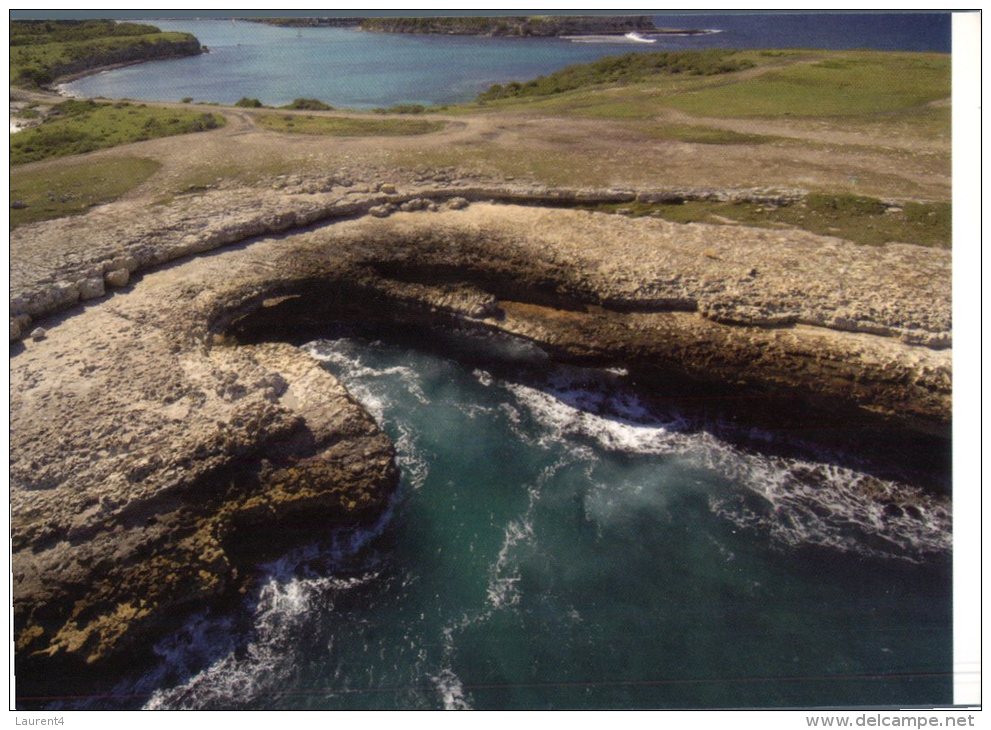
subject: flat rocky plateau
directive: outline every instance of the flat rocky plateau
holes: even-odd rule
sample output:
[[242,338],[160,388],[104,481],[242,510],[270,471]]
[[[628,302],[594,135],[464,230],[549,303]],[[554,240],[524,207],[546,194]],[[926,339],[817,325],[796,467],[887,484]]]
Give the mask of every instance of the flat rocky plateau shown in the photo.
[[[899,243],[870,248],[802,231],[676,223],[567,209],[578,202],[642,199],[658,191],[531,189],[487,184],[364,186],[323,178],[287,187],[220,190],[135,214],[124,200],[80,217],[23,226],[11,236],[11,485],[14,613],[19,694],[36,697],[70,693],[100,669],[140,661],[155,637],[208,601],[229,600],[248,588],[254,565],[330,526],[374,520],[387,506],[398,478],[390,441],[333,376],[296,346],[333,319],[390,321],[503,332],[531,340],[558,360],[625,368],[646,387],[672,381],[693,394],[719,389],[755,395],[754,419],[778,422],[820,414],[906,438],[947,439],[951,415],[950,252]],[[677,192],[681,195],[772,196],[768,190]]]

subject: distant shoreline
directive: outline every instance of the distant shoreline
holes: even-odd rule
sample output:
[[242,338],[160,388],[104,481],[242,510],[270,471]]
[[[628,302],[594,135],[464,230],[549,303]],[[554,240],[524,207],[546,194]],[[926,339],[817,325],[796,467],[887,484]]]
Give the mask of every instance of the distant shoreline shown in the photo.
[[422,18],[406,17],[384,18],[352,17],[340,18],[318,17],[294,18],[237,18],[239,20],[281,27],[303,28],[308,27],[350,27],[370,32],[434,35],[457,35],[540,38],[591,35],[610,35],[621,36],[633,32],[655,35],[704,35],[714,31],[706,29],[690,28],[656,28],[651,17],[646,15],[624,15],[620,16],[542,16],[444,17]]

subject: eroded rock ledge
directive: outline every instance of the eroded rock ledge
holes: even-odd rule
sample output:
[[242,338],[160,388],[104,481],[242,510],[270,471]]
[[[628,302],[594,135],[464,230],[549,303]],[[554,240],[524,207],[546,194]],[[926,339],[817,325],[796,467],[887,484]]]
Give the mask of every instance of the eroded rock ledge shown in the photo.
[[[19,696],[43,696],[91,683],[101,667],[134,659],[187,610],[246,588],[255,562],[335,525],[374,519],[387,505],[397,480],[390,442],[333,377],[288,342],[318,332],[332,317],[440,323],[464,322],[529,338],[558,358],[628,367],[645,383],[661,383],[671,373],[687,382],[788,399],[787,409],[835,411],[887,428],[945,433],[950,421],[951,351],[917,344],[949,333],[949,255],[943,251],[895,245],[872,249],[799,232],[689,225],[547,208],[476,204],[460,210],[399,212],[383,219],[368,216],[250,243],[147,273],[125,293],[46,321],[47,335],[20,343],[11,362],[11,478],[13,581]],[[110,252],[159,262],[190,251],[182,223],[155,238],[140,226],[118,247],[96,245],[93,259],[64,258],[49,279],[100,264]],[[327,213],[321,205],[278,221],[250,216],[245,203],[243,222],[195,238],[199,251],[274,225],[291,225]],[[42,277],[15,280],[15,299],[38,316],[55,310],[34,297]],[[34,228],[43,240],[63,223]]]
[[81,218],[58,219],[16,229],[11,235],[10,341],[26,337],[38,321],[87,300],[101,297],[110,289],[126,286],[131,276],[154,266],[258,237],[368,214],[386,216],[394,212],[458,208],[475,200],[527,205],[566,206],[632,202],[675,202],[689,200],[743,201],[773,204],[791,203],[801,198],[805,191],[768,189],[672,189],[645,191],[559,188],[500,184],[482,180],[410,180],[399,186],[387,183],[362,183],[342,174],[335,177],[275,179],[270,188],[226,188],[206,191],[197,196],[182,196],[161,205],[143,206],[137,214],[132,204],[124,201],[100,207]]

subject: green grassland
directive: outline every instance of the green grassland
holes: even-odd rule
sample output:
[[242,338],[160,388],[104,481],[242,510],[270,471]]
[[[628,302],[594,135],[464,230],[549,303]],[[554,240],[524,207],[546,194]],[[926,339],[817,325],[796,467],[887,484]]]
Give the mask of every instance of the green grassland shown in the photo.
[[772,206],[750,203],[726,203],[703,201],[687,201],[679,204],[663,203],[629,203],[604,205],[586,209],[635,216],[653,216],[680,223],[696,222],[726,224],[734,222],[755,227],[795,227],[822,235],[836,236],[863,245],[880,245],[890,242],[903,242],[938,248],[951,248],[951,206],[947,203],[907,203],[900,207],[889,207],[880,200],[862,196],[814,193],[798,203],[784,206]]
[[798,64],[770,72],[742,83],[718,85],[673,96],[667,101],[673,107],[695,115],[734,117],[791,115],[796,116],[846,116],[899,112],[950,96],[950,60],[948,56],[868,53],[856,53],[815,62]]
[[676,141],[695,144],[705,144],[716,145],[763,144],[783,141],[783,138],[765,135],[746,133],[698,125],[666,123],[653,123],[642,125],[631,125],[633,129],[641,132],[647,137],[652,139]]
[[352,117],[273,114],[261,114],[256,116],[256,120],[261,127],[272,131],[313,135],[346,136],[391,136],[420,135],[440,131],[446,125],[442,122],[422,119],[398,118],[356,118]]
[[[691,201],[680,205],[622,205],[630,215],[652,215],[675,221],[799,228],[868,245],[899,241],[944,248],[950,244],[950,205],[944,202],[884,206],[877,198],[943,199],[939,183],[929,186],[926,175],[948,175],[950,116],[950,62],[949,55],[855,51],[789,50],[785,51],[720,51],[707,55],[666,54],[663,60],[606,60],[562,71],[556,80],[508,85],[481,101],[444,108],[450,116],[481,114],[493,119],[486,134],[449,140],[446,144],[393,143],[361,148],[362,160],[375,164],[424,169],[454,167],[468,174],[512,177],[562,185],[664,185],[668,166],[664,142],[697,144],[701,168],[697,174],[685,169],[685,149],[675,148],[681,166],[675,173],[688,185],[792,185],[817,191],[798,204],[780,207]],[[57,106],[57,114],[36,128],[11,136],[12,164],[201,129],[224,122],[211,114],[125,103],[72,102]],[[248,112],[259,128],[280,133],[357,137],[422,135],[443,130],[447,122],[420,115],[439,109],[401,106],[362,116],[296,113],[267,109]],[[187,169],[159,192],[163,201],[213,185],[220,177],[253,184],[273,175],[307,172],[313,149],[333,160],[333,148],[316,145],[292,152],[248,154],[231,161],[214,158]],[[736,146],[725,153],[740,165],[708,174],[703,161],[724,153],[713,145]],[[633,167],[625,150],[652,149]],[[316,110],[322,102],[301,98],[289,106]],[[12,211],[12,222],[36,214],[28,200],[29,207]],[[528,125],[520,138],[516,124]]]
[[125,103],[104,103],[70,100],[55,107],[43,123],[12,136],[10,142],[10,162],[14,165],[50,158],[83,153],[118,145],[160,137],[202,131],[223,126],[225,119],[217,114],[194,112]]
[[605,119],[647,119],[673,109],[702,117],[807,117],[852,118],[917,112],[926,104],[950,97],[950,59],[948,55],[862,51],[851,52],[797,51],[730,51],[659,54],[630,54],[572,67],[538,79],[493,87],[479,96],[475,103],[450,108],[452,113],[474,113],[481,108]]
[[11,230],[21,225],[49,219],[82,214],[94,206],[112,201],[145,181],[161,167],[160,163],[151,159],[128,157],[118,157],[104,160],[75,160],[44,169],[18,170],[11,175],[10,195],[11,203],[9,223]]
[[83,22],[63,21],[13,21],[10,25],[10,84],[33,87],[49,84],[62,74],[109,64],[199,52],[200,46],[195,37],[186,33],[162,32],[154,26],[100,20]]

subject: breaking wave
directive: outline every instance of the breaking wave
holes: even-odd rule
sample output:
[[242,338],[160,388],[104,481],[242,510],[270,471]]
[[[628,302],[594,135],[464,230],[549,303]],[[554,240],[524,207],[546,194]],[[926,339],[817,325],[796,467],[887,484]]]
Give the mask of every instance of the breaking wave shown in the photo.
[[[403,486],[389,510],[371,528],[334,531],[323,544],[303,547],[263,566],[252,592],[233,615],[197,614],[155,647],[160,666],[117,688],[118,696],[145,697],[148,709],[232,709],[281,706],[438,707],[457,710],[491,706],[491,687],[507,692],[517,677],[492,659],[492,674],[479,676],[478,659],[489,646],[500,660],[503,643],[515,642],[517,652],[559,657],[564,636],[574,636],[578,646],[597,633],[622,642],[631,615],[609,620],[612,593],[586,594],[583,587],[613,586],[629,555],[609,552],[609,540],[628,525],[629,514],[646,514],[659,531],[682,518],[675,495],[691,493],[692,520],[709,521],[751,535],[750,543],[777,545],[777,555],[805,546],[908,564],[950,551],[950,502],[911,486],[815,459],[770,455],[733,445],[679,413],[658,413],[624,386],[625,372],[559,368],[544,380],[507,379],[482,369],[466,372],[375,343],[346,338],[307,345],[394,439]],[[720,563],[743,564],[747,541],[725,540],[728,530],[698,533]],[[480,470],[497,469],[499,459],[525,461],[510,483],[486,482],[489,495],[470,494]],[[660,636],[684,616],[633,614],[647,637]],[[495,440],[464,458],[465,444],[482,437]],[[574,559],[566,554],[577,534],[590,539]],[[392,552],[371,545],[389,529]],[[618,583],[622,587],[657,576],[631,574]],[[677,553],[680,536],[656,543]],[[439,424],[441,412],[460,418],[455,426]],[[601,655],[609,646],[588,643],[589,656]],[[411,505],[432,504],[407,521]],[[696,586],[674,583],[670,590],[692,593]],[[446,456],[463,459],[456,468],[439,463]],[[533,626],[550,627],[547,637],[533,636]],[[409,524],[401,542],[396,524]],[[433,411],[440,394],[445,410]],[[689,544],[681,558],[695,554]]]
[[730,445],[709,432],[689,429],[687,423],[676,415],[661,421],[632,393],[615,395],[573,386],[564,378],[545,389],[514,383],[502,384],[544,429],[538,443],[548,445],[566,440],[624,454],[678,457],[686,467],[708,470],[726,482],[723,491],[709,496],[710,511],[744,528],[763,530],[780,544],[791,546],[813,545],[871,556],[919,561],[934,553],[949,552],[951,545],[951,511],[948,502],[915,487],[885,480],[838,465],[753,453]]

